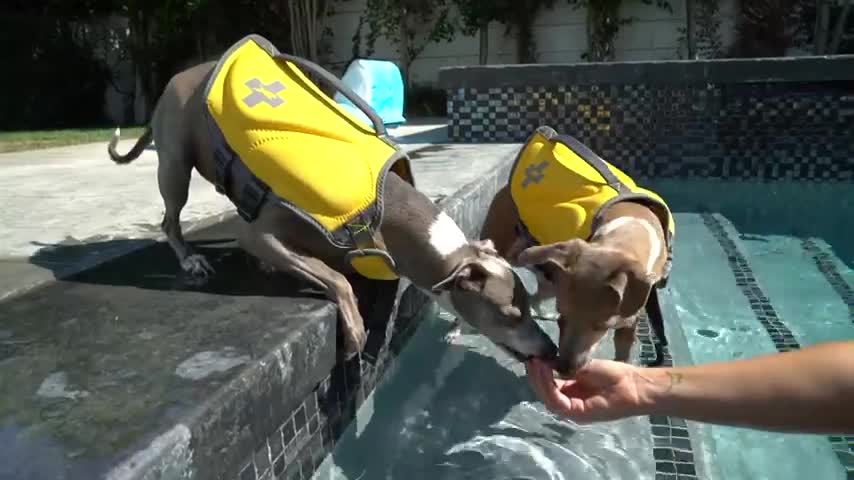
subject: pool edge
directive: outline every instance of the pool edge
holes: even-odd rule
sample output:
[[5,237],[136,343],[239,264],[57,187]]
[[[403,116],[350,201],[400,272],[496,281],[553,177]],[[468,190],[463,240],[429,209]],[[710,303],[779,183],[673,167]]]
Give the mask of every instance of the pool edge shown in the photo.
[[[389,291],[379,297],[386,305],[379,314],[373,314],[373,327],[379,327],[376,332],[371,331],[365,353],[358,358],[344,364],[336,363],[332,370],[304,400],[310,404],[315,401],[318,420],[310,438],[304,438],[296,451],[293,446],[294,439],[289,440],[274,459],[268,437],[241,466],[237,477],[241,480],[266,480],[270,478],[309,479],[327,456],[332,453],[339,438],[356,418],[357,410],[382,381],[384,377],[395,365],[397,357],[418,327],[425,314],[435,307],[435,302],[425,293],[405,279],[394,282],[393,293]],[[458,189],[455,193],[435,203],[452,218],[469,238],[477,237],[493,196],[507,180],[516,153],[515,149],[508,153],[492,168],[475,180]],[[281,431],[281,427],[276,426],[273,433]]]

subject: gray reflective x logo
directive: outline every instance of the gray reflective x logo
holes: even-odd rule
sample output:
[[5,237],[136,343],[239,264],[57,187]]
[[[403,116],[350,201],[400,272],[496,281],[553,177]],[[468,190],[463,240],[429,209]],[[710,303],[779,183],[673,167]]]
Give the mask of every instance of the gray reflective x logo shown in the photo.
[[[244,103],[251,108],[263,102],[275,108],[286,102],[276,95],[287,88],[281,82],[275,81],[265,85],[257,78],[253,78],[244,83],[246,86],[253,90],[251,94],[242,99]],[[264,92],[269,93],[272,97],[267,96]]]
[[522,183],[522,188],[526,188],[530,183],[539,184],[544,178],[544,170],[549,164],[548,160],[544,160],[538,164],[528,166],[525,171],[525,177]]

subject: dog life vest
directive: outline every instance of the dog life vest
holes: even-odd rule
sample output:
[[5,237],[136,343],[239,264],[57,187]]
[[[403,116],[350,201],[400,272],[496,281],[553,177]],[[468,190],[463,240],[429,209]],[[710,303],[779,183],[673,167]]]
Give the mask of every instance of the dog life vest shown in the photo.
[[668,257],[659,287],[665,284],[670,271],[672,255],[672,240],[675,233],[675,224],[672,214],[663,199],[654,192],[637,186],[633,180],[622,171],[605,161],[576,139],[567,135],[561,135],[551,128],[544,126],[537,129],[522,148],[511,170],[510,179],[511,196],[519,214],[522,233],[527,236],[530,244],[550,244],[576,238],[588,240],[601,222],[601,215],[604,208],[616,202],[629,200],[643,203],[649,207],[660,220],[665,232]]
[[[322,232],[333,245],[347,251],[346,257],[355,270],[367,278],[385,280],[397,279],[393,260],[375,235],[382,221],[384,184],[389,168],[414,186],[414,181],[407,155],[386,138],[383,122],[367,104],[334,76],[314,63],[278,52],[270,42],[258,35],[249,35],[232,46],[221,58],[208,81],[205,91],[209,129],[212,135],[217,167],[216,183],[218,191],[228,196],[246,222],[254,221],[263,202],[270,199],[291,210]],[[327,96],[301,71],[300,67],[328,82],[360,108],[374,124],[372,128]],[[237,188],[229,189],[232,181]]]

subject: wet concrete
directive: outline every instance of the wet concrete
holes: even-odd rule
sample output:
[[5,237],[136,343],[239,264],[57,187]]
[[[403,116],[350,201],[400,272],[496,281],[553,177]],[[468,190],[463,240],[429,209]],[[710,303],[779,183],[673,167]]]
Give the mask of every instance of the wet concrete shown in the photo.
[[[336,359],[336,308],[317,293],[285,276],[263,274],[232,240],[234,216],[188,235],[196,248],[211,260],[218,273],[205,287],[194,287],[183,278],[172,250],[150,238],[111,238],[98,236],[84,240],[72,240],[36,251],[25,261],[61,278],[3,299],[0,309],[0,480],[101,478],[112,469],[117,478],[135,478],[142,472],[153,471],[176,478],[208,475],[236,464],[264,438],[265,432],[330,371]],[[419,188],[436,201],[474,180],[496,183],[506,179],[504,169],[496,168],[516,146],[493,145],[479,149],[449,144],[420,156],[416,151],[413,160]],[[484,200],[471,185],[441,204],[471,236],[476,228]],[[20,261],[0,263],[4,287],[21,285],[33,277]],[[105,252],[120,255],[83,272],[66,275],[62,268],[103,257]]]
[[[30,289],[151,244],[162,237],[159,226],[163,208],[155,179],[156,156],[152,150],[139,159],[141,171],[133,172],[135,163],[121,168],[114,165],[98,166],[86,164],[94,172],[71,174],[64,169],[63,174],[83,176],[65,185],[68,197],[89,199],[73,203],[65,200],[62,209],[56,209],[55,201],[47,197],[34,204],[31,196],[17,197],[21,187],[0,190],[0,200],[11,207],[0,212],[0,296],[0,300],[23,293]],[[476,180],[519,146],[511,144],[476,145],[442,143],[447,139],[445,127],[421,126],[421,133],[400,136],[397,140],[410,154],[418,188],[435,201],[447,196],[460,187]],[[234,215],[234,208],[204,180],[194,178],[190,194],[190,204],[182,215],[185,232],[212,225]],[[117,169],[131,173],[118,190],[111,189],[110,182]],[[109,172],[99,181],[95,180],[99,168]],[[109,201],[115,210],[103,210],[99,205]],[[27,184],[31,180],[22,177],[20,183]],[[6,186],[4,180],[0,180],[0,187]],[[0,171],[8,167],[0,163]],[[51,190],[43,184],[45,192]]]
[[[154,146],[148,148],[131,164],[119,166],[110,161],[106,149],[108,136],[103,142],[54,148],[0,154],[0,243],[0,270],[10,274],[0,276],[0,299],[21,293],[53,278],[71,274],[146,245],[161,237],[160,224],[163,208],[156,180],[157,158]],[[194,172],[190,185],[189,200],[182,212],[182,223],[187,230],[209,226],[234,210],[228,200]],[[408,151],[447,141],[447,129],[442,118],[413,119],[409,124],[390,130],[389,134]],[[127,152],[137,139],[126,136],[118,145],[119,152]]]
[[[264,274],[228,237],[228,222],[193,235],[197,248],[208,256],[219,273],[206,287],[191,287],[181,276],[171,250],[161,243],[3,303],[0,313],[0,480],[99,478],[132,452],[147,450],[157,435],[183,424],[196,456],[245,443],[251,448],[257,443],[252,430],[215,421],[251,416],[248,425],[264,419],[246,399],[228,400],[248,384],[265,384],[254,377],[277,376],[296,392],[300,381],[315,382],[327,374],[334,360],[336,308],[317,293],[285,276]],[[289,358],[281,369],[274,360],[276,352]],[[191,421],[201,412],[213,420],[196,423]],[[286,409],[290,400],[280,394],[279,404]],[[265,373],[265,362],[281,371]]]

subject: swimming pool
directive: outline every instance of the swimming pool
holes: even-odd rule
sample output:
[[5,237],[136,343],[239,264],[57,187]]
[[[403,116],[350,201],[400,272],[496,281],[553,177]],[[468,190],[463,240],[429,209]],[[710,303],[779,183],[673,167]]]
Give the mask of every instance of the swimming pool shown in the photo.
[[[552,416],[533,397],[524,378],[524,370],[481,336],[468,330],[457,343],[448,346],[441,338],[450,326],[450,316],[433,308],[405,347],[395,367],[387,373],[313,477],[317,479],[595,479],[802,479],[841,479],[854,477],[854,437],[768,433],[738,428],[703,425],[667,417],[640,417],[580,427]],[[854,214],[854,194],[843,184],[671,180],[648,183],[667,199],[676,215],[677,231],[673,276],[662,299],[673,363],[685,364],[742,358],[800,347],[825,340],[854,338],[854,242],[847,241],[843,219]],[[607,338],[597,356],[610,357],[614,351]],[[544,321],[543,327],[554,336],[556,324]],[[649,348],[649,329],[643,329],[641,341]]]

